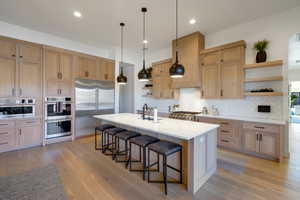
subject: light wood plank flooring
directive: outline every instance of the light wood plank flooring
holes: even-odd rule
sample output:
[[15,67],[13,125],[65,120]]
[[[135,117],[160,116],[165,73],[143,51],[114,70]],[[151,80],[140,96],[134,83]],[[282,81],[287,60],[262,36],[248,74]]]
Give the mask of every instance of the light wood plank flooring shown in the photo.
[[233,162],[238,163],[244,162],[245,168],[241,173],[236,173],[223,169],[219,169],[216,173],[202,188],[194,197],[186,191],[182,185],[169,185],[169,196],[164,196],[162,185],[156,184],[149,184],[141,179],[141,174],[126,171],[123,164],[113,162],[110,157],[106,156],[99,152],[94,150],[93,144],[93,137],[87,137],[75,141],[49,145],[45,147],[38,147],[19,151],[4,153],[0,154],[0,176],[6,176],[11,175],[35,168],[45,166],[49,164],[55,164],[59,170],[62,181],[65,187],[65,190],[70,199],[87,200],[94,200],[98,199],[109,200],[137,200],[170,199],[187,200],[191,199],[212,200],[223,200],[227,199],[240,200],[300,200],[300,163],[285,160],[281,165],[272,161],[268,161],[222,150],[219,150],[219,157],[229,159]]

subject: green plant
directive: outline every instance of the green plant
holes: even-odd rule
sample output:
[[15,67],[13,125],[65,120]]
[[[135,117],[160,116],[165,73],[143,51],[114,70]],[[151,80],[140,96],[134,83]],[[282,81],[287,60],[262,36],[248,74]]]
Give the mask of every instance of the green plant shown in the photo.
[[297,99],[298,98],[297,95],[293,94],[290,96],[291,100],[291,105],[293,105]]
[[267,49],[269,42],[270,41],[263,39],[265,40],[259,41],[257,41],[254,45],[254,49],[258,51],[265,51],[263,50]]

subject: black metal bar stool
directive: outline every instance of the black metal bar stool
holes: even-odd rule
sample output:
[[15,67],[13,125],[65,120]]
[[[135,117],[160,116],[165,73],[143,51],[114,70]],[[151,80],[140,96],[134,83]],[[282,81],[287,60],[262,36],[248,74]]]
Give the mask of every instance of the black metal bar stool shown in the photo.
[[[154,163],[150,166],[151,165],[146,166],[146,150],[147,146],[151,144],[159,141],[159,139],[151,136],[145,135],[142,136],[136,137],[130,139],[129,144],[129,158],[126,166],[127,168],[129,164],[129,170],[132,171],[139,172],[143,172],[143,180],[145,180],[145,174],[147,170],[150,170],[150,167],[155,166],[153,165],[157,164],[157,170],[154,171],[159,171],[159,163]],[[131,163],[137,161],[132,159],[132,144],[138,145],[141,153],[141,147],[143,150],[143,169],[132,169],[132,167]],[[139,163],[141,160],[141,155],[140,153],[140,158]],[[158,156],[159,158],[159,155]]]
[[[103,147],[105,139],[105,130],[112,128],[114,128],[116,127],[110,124],[102,124],[104,125],[97,126],[95,129],[95,150],[103,150]],[[98,147],[97,133],[100,132],[101,136],[101,147],[102,148]]]
[[[115,135],[121,132],[123,132],[127,131],[126,129],[115,127],[117,128],[113,128],[107,129],[105,130],[105,134],[106,134],[108,135],[104,138],[106,139],[104,144],[103,146],[104,150],[103,148],[103,153],[107,155],[112,155],[112,156],[114,155],[115,145]],[[111,154],[107,154],[106,152],[107,150],[111,152]],[[110,135],[111,137],[111,143],[110,140]]]
[[[166,196],[167,194],[167,183],[171,183],[182,184],[182,146],[178,144],[172,142],[166,141],[160,141],[149,145],[148,148],[148,166],[150,166],[150,151],[156,152],[158,156],[159,155],[162,155],[163,157],[163,180],[150,180],[150,172],[148,169],[148,182],[153,183],[164,183],[165,191]],[[180,153],[180,169],[177,169],[167,164],[167,157],[178,152]],[[169,168],[175,171],[180,173],[180,180],[178,181],[168,181],[167,178],[167,168]],[[159,159],[158,162],[159,164]]]
[[[128,143],[129,139],[140,136],[141,134],[137,132],[133,131],[124,131],[126,132],[121,132],[116,134],[115,137],[115,147],[114,158],[116,162],[127,162],[128,158]],[[120,148],[120,140],[123,140],[125,144],[125,149],[121,151]],[[125,160],[118,160],[118,156],[126,156]],[[140,150],[140,154],[141,156],[141,152]]]

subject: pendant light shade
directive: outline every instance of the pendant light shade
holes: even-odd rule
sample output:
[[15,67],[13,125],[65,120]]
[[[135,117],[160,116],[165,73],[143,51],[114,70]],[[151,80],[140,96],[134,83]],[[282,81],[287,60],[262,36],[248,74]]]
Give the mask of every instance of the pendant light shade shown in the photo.
[[119,76],[117,78],[117,82],[119,85],[123,85],[127,84],[127,78],[124,74],[123,69],[124,62],[123,64],[123,30],[125,25],[124,23],[120,23],[121,31],[121,63],[120,61],[121,70]]
[[143,14],[143,67],[141,71],[138,74],[138,80],[141,81],[149,81],[150,77],[150,75],[148,71],[146,70],[145,63],[145,56],[146,44],[148,43],[144,42],[145,40],[146,42],[145,35],[145,13],[147,12],[147,8],[143,7],[141,10]]
[[171,67],[169,70],[170,77],[173,78],[182,78],[184,76],[185,70],[183,65],[179,64],[178,55],[178,43],[177,45],[178,41],[178,0],[176,0],[176,42],[175,40],[176,48],[176,57],[175,62]]

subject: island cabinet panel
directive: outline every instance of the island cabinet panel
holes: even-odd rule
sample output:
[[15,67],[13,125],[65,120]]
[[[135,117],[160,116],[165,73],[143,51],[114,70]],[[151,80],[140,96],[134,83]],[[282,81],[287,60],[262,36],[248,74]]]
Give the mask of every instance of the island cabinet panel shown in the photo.
[[113,60],[101,58],[100,58],[98,59],[97,60],[97,80],[106,81],[114,81],[115,79],[115,61]]
[[200,32],[196,32],[189,35],[184,36],[178,39],[177,44],[176,46],[176,40],[173,40],[172,45],[172,63],[174,63],[176,58],[176,50],[178,51],[179,63],[183,65],[185,69],[185,73],[183,78],[181,78],[173,79],[172,83],[172,87],[175,88],[196,88],[201,87],[201,81],[202,75],[201,77],[200,63],[199,54],[200,50],[204,49],[204,34],[203,36]]
[[202,75],[202,87],[201,94],[202,98],[206,99],[229,98],[243,98],[243,66],[245,62],[245,41],[237,41],[239,42],[232,43],[209,49],[202,50],[200,53],[200,59]]
[[15,96],[16,89],[15,85],[16,69],[16,61],[15,59],[11,59],[0,57],[0,71],[1,69],[0,78],[0,97],[11,97]]
[[169,75],[169,68],[170,68],[172,64],[172,60],[171,59],[167,59],[167,60],[160,61],[158,62],[152,63],[152,72],[153,86],[152,93],[154,98],[167,99],[176,98],[177,92],[175,89],[172,89],[172,80]]

